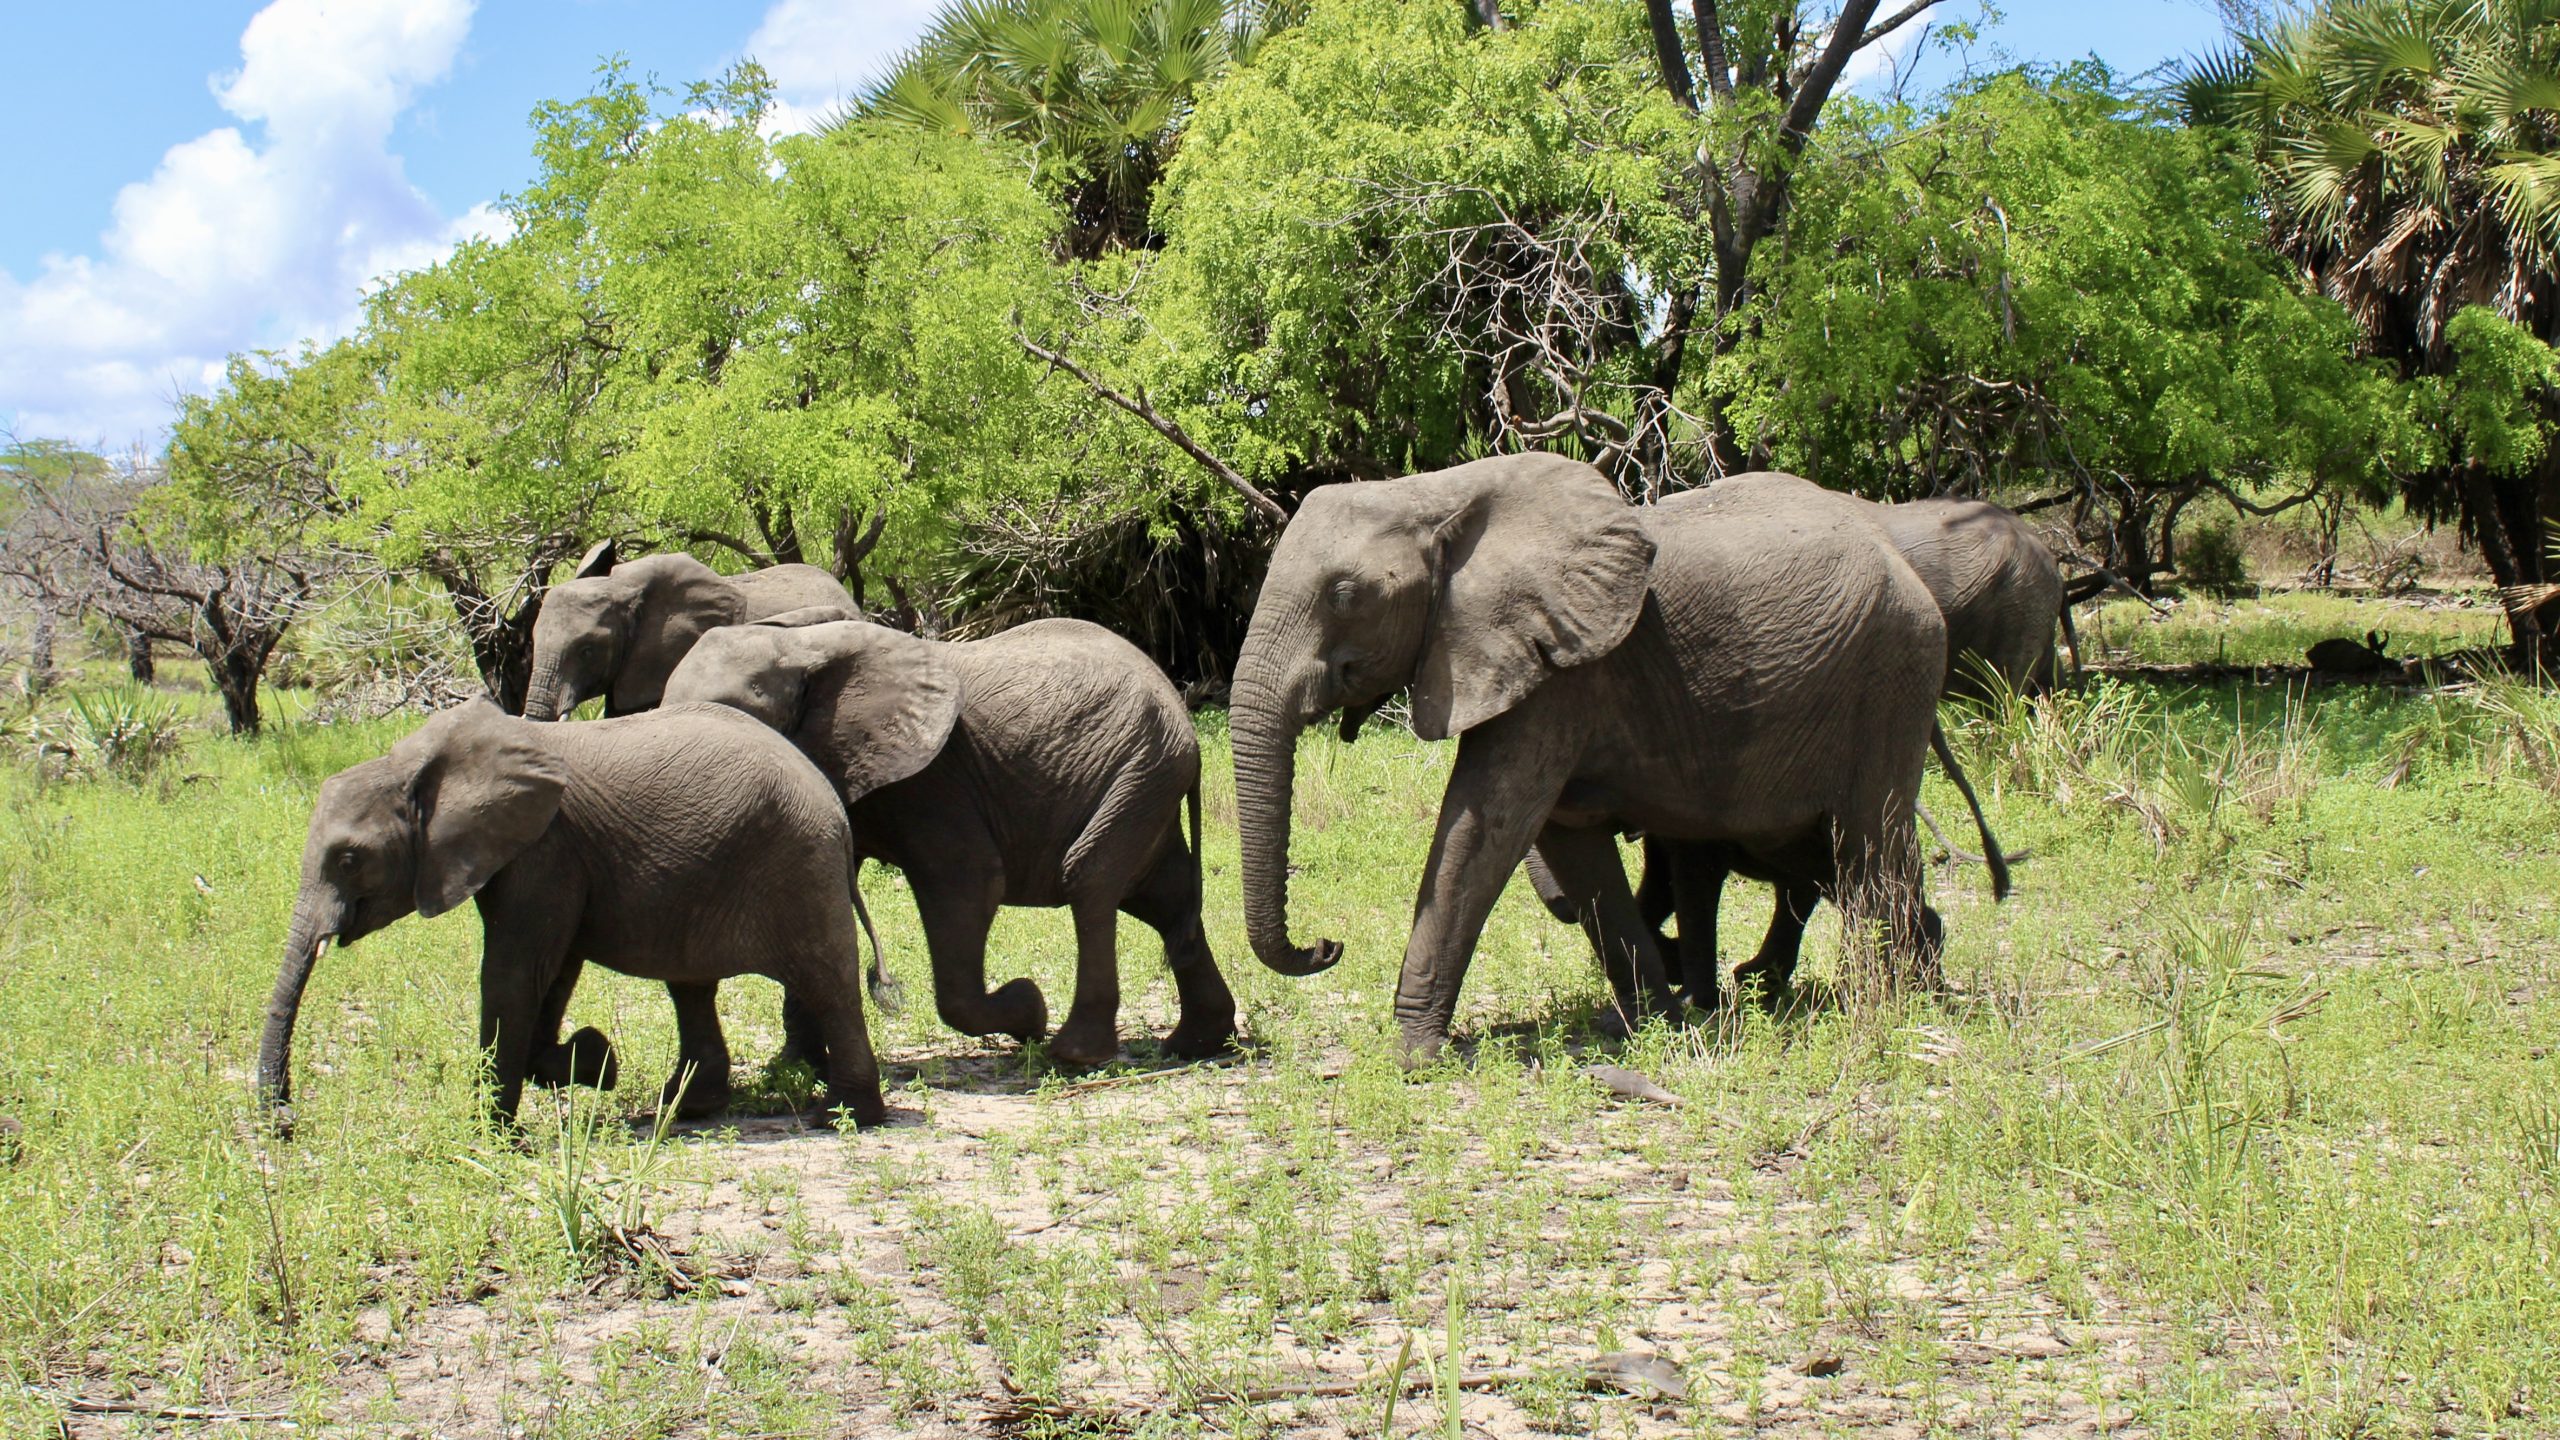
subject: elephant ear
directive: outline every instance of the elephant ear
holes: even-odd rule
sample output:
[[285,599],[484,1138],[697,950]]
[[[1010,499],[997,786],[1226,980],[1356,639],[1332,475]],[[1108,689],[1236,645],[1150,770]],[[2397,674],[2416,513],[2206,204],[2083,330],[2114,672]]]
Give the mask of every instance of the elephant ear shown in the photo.
[[804,730],[823,734],[846,802],[920,772],[942,750],[958,720],[966,685],[946,646],[874,624],[843,625],[844,636],[828,636],[828,662],[811,678],[804,699]]
[[591,548],[581,559],[572,579],[590,579],[610,574],[618,562],[618,539],[608,538]]
[[1509,710],[1555,672],[1607,655],[1631,632],[1648,590],[1654,548],[1639,515],[1596,468],[1560,457],[1530,454],[1477,462],[1450,472],[1462,500],[1433,534],[1435,594],[1411,695],[1413,729],[1426,740],[1458,735]]
[[864,618],[846,607],[833,605],[814,605],[782,612],[751,622],[757,625],[780,628],[798,628],[822,624],[860,620]]
[[441,713],[393,750],[416,767],[411,793],[416,861],[417,912],[430,918],[451,909],[478,892],[502,868],[537,840],[557,816],[567,770],[537,724],[509,716],[483,699]]
[[608,700],[611,714],[628,714],[652,708],[662,700],[665,683],[687,652],[711,629],[739,622],[741,602],[736,585],[691,555],[671,551],[623,566],[616,583],[636,583],[638,591],[628,648]]

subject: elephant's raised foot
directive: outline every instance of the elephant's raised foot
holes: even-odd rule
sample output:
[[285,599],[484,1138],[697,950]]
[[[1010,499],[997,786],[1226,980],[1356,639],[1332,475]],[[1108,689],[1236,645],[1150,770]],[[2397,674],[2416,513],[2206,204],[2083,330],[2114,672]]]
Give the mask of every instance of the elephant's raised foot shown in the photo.
[[1451,1047],[1446,1031],[1438,1028],[1423,1029],[1407,1026],[1400,1037],[1398,1063],[1407,1074],[1427,1069],[1439,1063],[1450,1055]]
[[613,1089],[619,1080],[618,1055],[610,1039],[594,1026],[586,1026],[573,1033],[568,1039],[534,1058],[530,1078],[538,1085],[553,1088],[575,1085],[604,1090]]

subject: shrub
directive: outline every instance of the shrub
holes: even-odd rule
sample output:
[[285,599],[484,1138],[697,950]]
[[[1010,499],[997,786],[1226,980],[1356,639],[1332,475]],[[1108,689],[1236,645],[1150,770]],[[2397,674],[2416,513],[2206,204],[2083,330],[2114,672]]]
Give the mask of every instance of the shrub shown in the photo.
[[2193,524],[2181,539],[2177,568],[2180,580],[2190,589],[2217,596],[2227,597],[2244,593],[2252,589],[2245,551],[2233,524],[2226,518],[2218,518]]

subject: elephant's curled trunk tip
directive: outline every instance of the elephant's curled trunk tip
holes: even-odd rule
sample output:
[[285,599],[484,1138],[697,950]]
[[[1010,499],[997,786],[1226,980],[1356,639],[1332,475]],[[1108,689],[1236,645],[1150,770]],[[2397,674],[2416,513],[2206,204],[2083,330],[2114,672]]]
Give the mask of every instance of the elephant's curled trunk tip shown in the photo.
[[1269,969],[1284,976],[1299,978],[1315,975],[1331,968],[1341,960],[1343,951],[1340,943],[1332,939],[1320,939],[1312,946],[1298,946],[1284,939],[1277,946],[1255,946],[1256,957]]

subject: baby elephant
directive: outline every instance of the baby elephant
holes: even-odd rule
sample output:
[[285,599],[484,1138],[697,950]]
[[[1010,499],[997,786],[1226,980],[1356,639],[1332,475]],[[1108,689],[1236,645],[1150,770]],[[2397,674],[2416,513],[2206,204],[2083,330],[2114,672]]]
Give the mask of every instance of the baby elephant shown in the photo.
[[[1046,1032],[1047,1007],[1035,983],[1021,978],[986,992],[985,941],[1000,905],[1065,906],[1073,910],[1078,950],[1076,995],[1051,1052],[1069,1063],[1101,1063],[1118,1053],[1116,915],[1123,910],[1159,932],[1178,989],[1181,1019],[1164,1045],[1175,1055],[1200,1056],[1223,1050],[1234,1036],[1234,1003],[1201,931],[1198,743],[1178,694],[1149,658],[1110,631],[1076,620],[1044,620],[967,644],[925,640],[821,609],[710,631],[669,679],[667,701],[713,701],[737,707],[789,736],[841,789],[858,855],[888,860],[906,874],[922,914],[940,1016],[958,1032],[1036,1040]],[[1177,813],[1188,796],[1192,831],[1186,846]]]
[[844,813],[829,785],[790,744],[730,709],[692,705],[578,726],[537,725],[478,700],[440,713],[381,757],[343,770],[324,783],[309,831],[280,974],[267,1010],[256,1083],[269,1108],[290,1102],[289,1048],[300,1001],[316,960],[332,941],[347,945],[413,912],[432,917],[476,898],[483,927],[480,1039],[494,1074],[496,1118],[512,1123],[526,1078],[555,1083],[611,1069],[609,1050],[592,1030],[561,1046],[552,1040],[585,960],[667,984],[676,1004],[682,1060],[664,1095],[686,1117],[725,1107],[730,1066],[713,1003],[721,979],[761,973],[784,984],[822,1043],[831,1101],[872,1125],[886,1115],[861,1006],[852,902],[853,857]]

